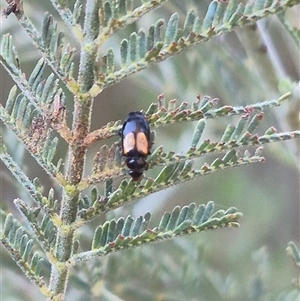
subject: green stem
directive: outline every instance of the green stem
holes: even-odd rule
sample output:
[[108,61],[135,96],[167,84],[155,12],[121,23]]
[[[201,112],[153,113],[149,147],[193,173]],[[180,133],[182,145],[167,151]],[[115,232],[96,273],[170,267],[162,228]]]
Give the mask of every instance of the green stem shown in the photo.
[[[78,82],[82,90],[76,95],[75,102],[73,123],[72,127],[73,139],[69,146],[68,163],[66,175],[69,185],[75,187],[81,181],[84,169],[84,165],[86,153],[86,147],[83,142],[90,129],[90,125],[93,99],[88,93],[94,82],[94,65],[97,52],[97,48],[92,44],[97,35],[99,28],[97,20],[98,16],[98,7],[96,1],[92,0],[88,0],[86,4],[86,14],[84,27],[85,39],[81,47],[81,52]],[[68,226],[74,222],[76,218],[78,209],[79,192],[68,194],[65,190],[62,201],[60,215],[62,224],[57,230],[57,236],[54,254],[57,260],[56,264],[52,266],[49,288],[53,296],[47,299],[57,301],[64,300],[65,293],[68,281],[69,269],[66,263],[72,255],[74,236],[74,229]]]

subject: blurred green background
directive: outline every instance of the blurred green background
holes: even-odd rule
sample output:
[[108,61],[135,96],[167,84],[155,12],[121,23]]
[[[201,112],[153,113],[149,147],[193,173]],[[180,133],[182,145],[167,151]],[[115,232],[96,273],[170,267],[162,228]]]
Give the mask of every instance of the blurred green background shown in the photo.
[[[152,195],[108,214],[109,218],[131,214],[135,217],[149,211],[153,212],[152,227],[156,224],[165,211],[170,211],[177,205],[183,206],[192,202],[199,204],[214,200],[217,210],[235,206],[244,214],[240,228],[211,231],[111,255],[106,258],[75,267],[66,300],[261,300],[276,300],[280,293],[292,291],[291,279],[298,273],[284,250],[290,240],[300,243],[299,216],[300,207],[299,184],[299,140],[282,143],[276,143],[264,147],[266,162],[218,172]],[[259,22],[256,27],[245,27],[205,42],[159,64],[142,71],[106,89],[94,102],[92,130],[99,128],[112,120],[123,120],[128,112],[147,108],[162,92],[167,100],[175,99],[192,103],[198,94],[219,98],[221,105],[245,105],[275,98],[288,91],[293,91],[293,97],[278,108],[267,109],[262,123],[258,130],[261,135],[273,124],[280,132],[299,129],[299,92],[300,66],[299,47],[287,33],[277,16],[273,16]],[[201,17],[205,14],[209,1],[178,1],[169,2],[111,38],[103,46],[103,55],[110,46],[116,51],[121,40],[140,28],[146,29],[160,18],[167,19],[177,10],[183,25],[186,12],[193,7]],[[28,282],[12,261],[5,250],[1,246],[1,300],[44,300],[35,287]],[[1,19],[0,28],[1,34],[11,32],[20,58],[22,70],[29,74],[40,56],[24,31],[13,16]],[[189,147],[195,123],[179,124],[156,129],[155,146],[163,144],[165,149],[181,153]],[[2,126],[2,134],[15,160],[23,167],[30,178],[39,177],[43,182],[46,193],[53,184],[13,135]],[[16,213],[12,201],[18,197],[28,201],[28,196],[23,192],[4,166],[1,164],[1,207]],[[24,9],[38,27],[45,11],[49,11],[57,17],[48,1],[27,0]],[[207,121],[204,137],[218,141],[228,123],[236,124],[238,116]],[[95,227],[106,219],[100,216],[78,234],[82,240],[84,249],[88,249]],[[3,105],[13,83],[1,66],[0,71],[0,100]],[[290,24],[299,28],[300,5],[288,10],[286,17]],[[106,141],[95,143],[88,153],[87,174],[91,167],[93,156],[103,143],[110,144],[119,138],[115,137]],[[212,162],[213,157],[206,156],[196,161],[196,165]],[[66,153],[66,148],[63,144],[59,151],[62,158]],[[73,46],[78,47],[69,35],[68,40]],[[5,1],[0,0],[1,10],[6,6]],[[72,101],[68,101],[68,109],[72,110]],[[156,171],[148,171],[151,177]]]

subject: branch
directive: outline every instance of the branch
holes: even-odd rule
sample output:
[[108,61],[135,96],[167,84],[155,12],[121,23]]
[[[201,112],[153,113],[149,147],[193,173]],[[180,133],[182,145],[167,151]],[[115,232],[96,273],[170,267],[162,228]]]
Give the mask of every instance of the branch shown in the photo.
[[[97,48],[92,43],[95,38],[98,34],[99,28],[97,24],[99,1],[86,0],[86,12],[83,31],[85,35],[81,51],[79,70],[80,94],[76,95],[72,128],[73,140],[69,145],[68,158],[68,163],[66,173],[68,176],[68,183],[74,187],[81,181],[83,175],[86,152],[86,148],[82,143],[90,128],[93,99],[91,95],[87,94],[88,90],[92,87],[94,80],[94,64],[96,57]],[[62,263],[69,259],[73,251],[74,228],[68,226],[72,224],[76,220],[78,208],[79,196],[79,191],[70,194],[66,188],[62,201],[60,214],[62,223],[62,226],[58,228],[57,236],[54,255],[61,264],[52,266],[49,288],[53,293],[54,299],[65,295],[69,272],[69,268]]]

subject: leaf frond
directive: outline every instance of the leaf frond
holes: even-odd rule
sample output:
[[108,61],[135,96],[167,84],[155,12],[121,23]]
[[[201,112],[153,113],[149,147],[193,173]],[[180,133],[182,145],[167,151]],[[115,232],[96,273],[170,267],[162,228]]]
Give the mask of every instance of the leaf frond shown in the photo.
[[64,22],[72,32],[75,37],[80,42],[83,38],[84,34],[79,22],[81,14],[82,7],[81,0],[77,0],[74,5],[73,10],[73,11],[70,10],[68,6],[68,1],[61,1],[51,0],[51,2],[53,6],[59,14],[60,16]]
[[158,7],[168,0],[142,1],[138,1],[142,3],[133,9],[131,1],[122,0],[117,2],[113,1],[108,1],[104,2],[100,8],[100,10],[105,12],[104,17],[100,19],[101,29],[99,35],[95,41],[97,45],[101,45],[106,39],[112,35],[117,31],[133,23],[141,18],[142,16]]
[[44,72],[45,68],[45,64],[43,59],[40,59],[36,65],[28,81],[24,77],[20,69],[16,64],[16,55],[14,49],[12,45],[12,40],[11,36],[7,34],[8,35],[4,35],[0,45],[1,49],[0,57],[0,61],[2,65],[10,75],[15,82],[28,100],[34,107],[38,112],[43,114],[42,110],[38,105],[38,101],[36,98],[35,90]]
[[[265,161],[261,154],[263,144],[300,138],[300,130],[279,133],[272,125],[262,134],[258,132],[264,109],[279,105],[292,94],[286,93],[277,99],[244,106],[217,106],[218,99],[198,95],[193,103],[185,101],[179,103],[174,99],[167,101],[162,94],[142,113],[151,128],[172,124],[195,121],[194,131],[185,151],[178,154],[159,146],[149,152],[137,153],[144,158],[138,161],[136,155],[129,164],[122,156],[120,141],[99,147],[92,163],[89,156],[95,150],[90,147],[93,142],[120,134],[122,121],[113,121],[90,133],[94,100],[105,88],[133,74],[176,55],[196,45],[277,13],[288,34],[298,43],[300,39],[299,30],[291,27],[283,15],[287,8],[299,4],[300,0],[254,0],[243,4],[236,0],[211,0],[201,18],[195,11],[204,8],[203,2],[181,19],[184,3],[166,20],[158,20],[148,28],[141,28],[133,33],[132,28],[138,28],[140,23],[132,24],[148,13],[163,4],[168,0],[49,0],[65,24],[58,23],[50,13],[45,14],[41,26],[36,27],[23,11],[22,0],[6,0],[8,6],[3,12],[6,17],[13,12],[42,56],[28,78],[21,69],[19,57],[10,35],[2,35],[0,43],[0,63],[16,83],[9,93],[6,105],[0,105],[0,118],[44,170],[54,180],[47,196],[39,178],[30,179],[16,162],[23,157],[10,148],[17,142],[6,139],[0,141],[0,158],[33,200],[34,204],[16,198],[13,203],[28,223],[27,229],[1,208],[0,214],[4,221],[0,234],[1,243],[24,273],[50,301],[65,300],[66,290],[73,279],[69,279],[70,268],[78,263],[105,256],[118,251],[203,231],[237,226],[242,214],[234,207],[215,211],[213,201],[199,206],[194,203],[183,207],[176,206],[171,212],[166,212],[153,227],[150,212],[136,218],[129,216],[109,221],[102,214],[154,193],[220,170]],[[154,265],[144,257],[144,264],[150,266],[151,273],[143,273],[148,278],[159,274],[157,286],[183,282],[170,293],[156,293],[146,297],[167,300],[197,299],[199,292],[191,287],[199,288],[200,273],[213,285],[220,296],[228,296],[227,287],[233,283],[218,273],[197,265],[192,245],[174,239],[174,244],[180,245],[186,261],[172,264],[179,257],[177,252],[164,253]],[[254,78],[245,58],[252,58],[240,34],[234,38],[239,43],[233,54],[243,54],[232,64],[232,52],[222,49],[213,54],[196,76],[205,77],[204,85],[214,78],[220,81],[220,87],[215,87],[230,104],[238,102],[237,95],[245,95],[237,84],[258,83],[251,91],[250,97],[258,98],[270,88]],[[112,291],[119,289],[117,280],[109,290],[103,287],[103,277],[112,283],[110,277],[116,269],[110,267],[110,258],[101,263],[83,280],[85,265],[78,268],[78,284],[84,287],[84,297],[116,299]],[[235,116],[241,116],[235,125],[229,124],[215,141],[203,138],[206,128],[206,119]],[[140,151],[140,145],[152,146],[155,132],[141,134],[136,122],[136,132],[122,138],[123,150],[127,148],[126,139],[131,140],[129,145],[135,149],[127,155]],[[95,229],[91,245],[81,250],[78,236],[79,228],[101,215],[105,221]],[[162,71],[168,72],[186,87],[192,77],[180,72],[185,70],[172,64]],[[266,37],[274,38],[273,33],[260,31],[260,25],[254,37],[261,35],[252,48],[261,53],[261,45],[270,47]],[[294,242],[290,242],[287,251],[300,269],[300,253]],[[108,40],[119,30],[126,27],[130,33],[115,47],[115,42],[119,37]],[[127,165],[141,166],[139,179],[130,177]],[[68,37],[65,29],[60,30],[61,25],[66,25],[75,38],[74,43],[66,44]],[[187,283],[186,289],[198,293],[191,297],[176,290]],[[281,81],[279,89],[283,91],[290,90],[293,84]],[[143,301],[148,293],[145,289],[137,298]],[[122,263],[134,266],[134,261],[123,259]],[[296,299],[295,294],[289,294],[283,300]],[[127,292],[137,287],[136,282],[131,286],[126,286]],[[194,160],[209,154],[206,161]],[[48,287],[43,278],[46,274],[50,281]],[[64,160],[66,145],[68,149],[67,161]],[[206,72],[213,60],[213,70]],[[104,47],[106,40],[113,48]],[[228,62],[220,69],[223,59]],[[271,54],[271,60],[280,58]],[[201,64],[201,57],[194,65]],[[238,76],[245,71],[246,77]],[[160,267],[159,273],[152,271]],[[95,274],[99,277],[90,281]],[[221,80],[225,73],[225,83]],[[35,173],[35,166],[30,167]]]
[[[44,59],[40,59],[34,68],[28,80],[27,81],[18,65],[17,67],[14,62],[16,60],[13,55],[14,52],[10,35],[5,35],[3,40],[1,42],[0,62],[8,72],[16,83],[21,92],[18,96],[15,86],[11,91],[6,106],[9,114],[15,105],[15,115],[18,111],[18,107],[22,105],[21,110],[16,117],[22,120],[26,111],[25,110],[28,106],[32,107],[31,111],[35,110],[35,114],[39,114],[42,118],[46,119],[50,126],[57,129],[57,130],[66,141],[70,141],[71,132],[66,123],[66,111],[62,110],[65,106],[64,102],[65,96],[59,86],[58,78],[56,80],[52,72],[46,79],[42,79],[45,72],[46,64]],[[59,97],[60,99],[60,107],[58,110],[55,106],[55,101]],[[31,122],[27,120],[26,126]],[[62,123],[58,126],[57,126],[58,122]],[[58,120],[58,114],[60,115]]]
[[[38,163],[53,179],[61,184],[65,181],[59,170],[62,163],[62,159],[58,160],[56,165],[52,162],[56,153],[57,145],[59,140],[55,132],[51,127],[47,119],[41,116],[22,94],[17,95],[16,87],[13,87],[10,92],[5,108],[0,104],[0,118],[5,125],[15,133],[19,141],[23,143],[32,156]],[[70,138],[68,130],[64,126],[64,122],[60,123],[61,119],[65,120],[64,110],[63,111],[59,105],[57,108],[57,100],[51,106],[51,117],[55,128],[67,138]],[[4,158],[7,162],[12,160],[9,155],[8,156],[2,141],[2,155],[6,154]]]
[[[276,106],[280,106],[282,102],[290,97],[292,93],[286,93],[277,99],[261,102],[246,106],[240,106],[236,107],[227,105],[219,108],[214,108],[218,102],[218,99],[207,96],[202,97],[198,96],[198,99],[192,103],[190,108],[187,107],[187,102],[183,102],[176,106],[176,100],[170,100],[167,106],[164,105],[165,100],[163,95],[159,95],[157,103],[152,103],[145,112],[145,117],[151,127],[157,127],[169,124],[179,123],[191,121],[197,121],[203,119],[211,119],[221,117],[247,114],[255,112],[260,112],[268,108]],[[114,121],[116,122],[111,122],[101,128],[90,133],[85,137],[84,144],[87,146],[99,140],[106,139],[119,134],[122,125],[122,121]]]
[[[53,71],[60,80],[65,83],[66,87],[70,92],[74,93],[78,92],[79,88],[73,76],[74,62],[74,58],[76,50],[75,48],[71,48],[68,44],[65,46],[64,36],[63,32],[57,30],[57,24],[53,20],[52,16],[46,13],[43,22],[42,29],[42,33],[40,34],[28,17],[25,14],[19,21],[25,30],[32,39],[37,47],[43,55],[46,64],[51,67]],[[12,63],[13,53],[10,51],[5,53],[8,60],[4,60],[1,53],[0,58],[1,58],[0,62],[17,84],[23,76],[19,76],[16,67]],[[10,35],[4,35],[2,39],[4,41],[9,38],[11,40]],[[7,42],[4,43],[9,46]],[[16,53],[15,49],[13,52]]]
[[[53,132],[49,131],[43,131],[45,130],[44,126],[45,124],[43,120],[39,118],[33,120],[30,131],[25,132],[21,132],[22,128],[17,128],[14,122],[11,121],[11,117],[3,111],[0,105],[0,118],[9,128],[13,130],[17,137],[25,146],[29,152],[36,161],[58,184],[63,185],[67,182],[66,181],[60,171],[59,172],[63,160],[59,160],[55,166],[52,162],[58,142],[57,138],[54,139]],[[12,158],[8,155],[6,156],[2,156],[0,157],[8,163],[6,164],[12,164]],[[5,149],[3,146],[2,151]],[[27,135],[28,132],[31,135]]]
[[95,231],[91,251],[80,253],[71,258],[69,262],[71,264],[82,261],[88,260],[94,257],[103,256],[116,251],[146,244],[153,242],[165,240],[178,236],[214,229],[229,227],[238,227],[238,219],[243,215],[232,207],[226,211],[222,210],[213,213],[214,205],[212,201],[207,204],[196,207],[195,203],[190,204],[181,208],[178,206],[173,209],[172,213],[165,213],[157,227],[150,229],[147,228],[151,216],[150,213],[146,213],[145,216],[134,219],[129,216],[125,219],[121,218],[118,220],[107,221],[104,225],[98,227]]
[[220,142],[212,142],[207,139],[202,142],[198,146],[192,147],[187,151],[185,155],[179,155],[172,152],[164,153],[161,146],[155,149],[149,157],[147,161],[149,163],[150,169],[155,166],[159,166],[163,165],[170,164],[180,161],[184,161],[190,159],[198,158],[203,155],[227,151],[240,148],[246,146],[259,146],[270,143],[275,142],[300,138],[300,132],[299,130],[288,132],[277,133],[273,127],[268,129],[265,134],[260,136],[256,134],[251,135],[249,132],[246,132],[237,139],[224,141],[224,137]]
[[[205,124],[201,119],[196,126],[192,139],[191,147],[183,154],[178,155],[173,152],[164,152],[162,146],[157,147],[149,156],[147,160],[150,169],[156,166],[162,166],[169,165],[170,172],[173,170],[171,166],[179,164],[185,164],[188,160],[198,158],[204,155],[214,153],[235,151],[240,148],[247,146],[261,146],[264,144],[286,140],[296,139],[300,137],[300,130],[283,133],[278,133],[274,127],[267,129],[264,134],[260,136],[254,131],[261,121],[263,116],[262,113],[254,115],[251,120],[249,114],[243,115],[236,126],[228,125],[224,132],[221,141],[213,142],[207,139],[199,143]],[[108,148],[105,144],[94,158],[93,171],[91,175],[82,181],[79,185],[79,189],[81,190],[91,185],[114,178],[125,175],[126,171],[125,165],[121,163],[122,155],[118,143],[115,143],[108,152]]]
[[[131,180],[124,179],[116,190],[114,190],[108,197],[98,196],[96,200],[91,207],[83,208],[78,212],[78,225],[94,218],[100,214],[114,209],[124,205],[126,203],[131,202],[140,198],[183,182],[191,180],[201,176],[215,172],[215,171],[244,165],[253,163],[264,162],[264,158],[261,155],[261,146],[255,150],[254,155],[250,155],[249,151],[246,150],[243,155],[240,155],[233,149],[225,153],[223,157],[215,159],[211,164],[204,163],[199,169],[193,169],[193,162],[190,160],[175,162],[165,166],[155,178],[146,178],[138,183]],[[88,178],[88,185],[92,185],[104,180],[103,175],[101,175]],[[91,202],[86,200],[85,204],[90,204]]]
[[56,234],[56,229],[51,219],[51,216],[47,213],[41,213],[40,207],[34,208],[29,206],[24,202],[20,199],[16,199],[14,202],[15,206],[26,219],[28,222],[36,237],[38,242],[45,253],[53,252],[52,251],[55,242]]
[[[113,71],[115,68],[101,68],[103,60],[99,59],[99,65],[96,70],[103,70],[97,75],[96,83],[99,87],[98,92],[110,85],[126,77],[143,69],[156,62],[160,62],[192,46],[209,40],[214,37],[233,30],[236,27],[240,27],[257,21],[269,15],[278,13],[289,7],[299,3],[299,0],[273,1],[274,2],[257,0],[252,3],[248,3],[244,6],[241,2],[239,5],[237,0],[232,0],[227,3],[223,1],[212,1],[209,6],[203,20],[195,16],[195,12],[191,11],[187,14],[185,23],[183,28],[178,27],[179,22],[177,13],[173,14],[168,21],[163,38],[161,35],[161,28],[165,21],[160,20],[154,25],[150,27],[147,33],[142,29],[137,33],[132,33],[129,38],[122,41],[120,47],[121,69]],[[113,61],[111,65],[116,65]],[[110,2],[106,2],[110,6]]]
[[41,257],[38,252],[34,251],[35,246],[34,241],[18,223],[13,217],[12,214],[8,214],[6,217],[3,228],[1,232],[1,242],[6,249],[9,253],[12,258],[20,268],[27,277],[38,287],[40,291],[43,295],[50,296],[50,293],[45,283],[40,274],[42,267],[45,261],[45,258]]
[[55,207],[56,202],[53,201],[53,197],[49,191],[49,198],[44,197],[41,192],[41,187],[38,183],[40,182],[37,177],[32,183],[23,171],[7,152],[4,145],[1,140],[0,147],[0,158],[10,171],[17,180],[28,193],[36,204],[40,206],[46,210],[49,214],[53,214],[53,210]]

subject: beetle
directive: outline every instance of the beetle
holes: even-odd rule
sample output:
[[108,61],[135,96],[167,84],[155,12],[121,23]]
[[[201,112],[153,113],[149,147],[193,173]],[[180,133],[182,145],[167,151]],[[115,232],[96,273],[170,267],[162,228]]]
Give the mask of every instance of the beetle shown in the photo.
[[150,154],[150,128],[148,123],[144,116],[141,112],[136,111],[134,112],[130,112],[124,122],[120,133],[122,142],[122,156],[127,157],[125,161],[127,166],[130,169],[129,174],[135,182],[140,178],[143,173],[143,171],[148,169],[148,165],[146,161],[147,156]]

